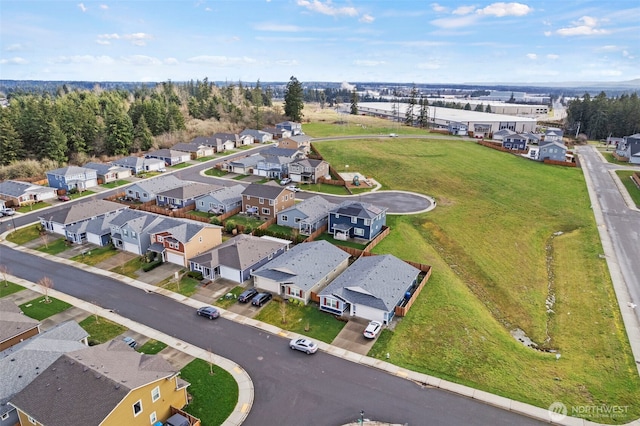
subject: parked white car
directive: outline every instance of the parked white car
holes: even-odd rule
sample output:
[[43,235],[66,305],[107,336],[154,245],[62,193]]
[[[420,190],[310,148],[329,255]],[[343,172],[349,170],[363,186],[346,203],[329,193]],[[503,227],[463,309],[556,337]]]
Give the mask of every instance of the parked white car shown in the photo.
[[0,209],[0,217],[3,216],[12,216],[15,214],[15,210],[11,208],[6,207]]
[[368,325],[364,331],[364,337],[367,338],[372,339],[376,337],[382,329],[382,323],[381,323],[377,321],[370,321]]
[[299,188],[294,185],[290,185],[285,188],[287,189],[294,192],[299,192],[300,190],[300,188]]

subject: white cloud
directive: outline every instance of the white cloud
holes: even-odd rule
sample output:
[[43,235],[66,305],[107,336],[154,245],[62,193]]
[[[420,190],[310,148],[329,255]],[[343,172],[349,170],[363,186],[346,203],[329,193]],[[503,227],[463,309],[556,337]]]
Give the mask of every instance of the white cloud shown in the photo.
[[537,59],[537,54],[533,53],[530,53],[526,54],[526,56],[528,59],[535,60]]
[[212,12],[213,10],[213,9],[209,7],[205,7],[205,11],[208,12]]
[[96,43],[100,44],[101,45],[109,45],[112,43],[109,40],[99,39],[95,41],[97,42]]
[[273,23],[260,23],[256,25],[255,24],[254,29],[261,31],[278,32],[302,32],[304,28],[294,25],[285,25]]
[[359,20],[360,22],[367,23],[371,23],[376,19],[372,16],[367,14],[363,15],[362,16]]
[[583,16],[570,27],[562,28],[556,31],[558,35],[565,36],[595,35],[601,35],[610,33],[609,31],[602,29],[596,28],[599,22],[598,22],[597,18],[587,16]]
[[179,62],[176,58],[170,57],[171,58],[166,58],[163,60],[164,64],[169,65],[178,65],[179,63]]
[[254,59],[246,57],[237,57],[217,56],[201,55],[187,59],[187,62],[191,63],[200,64],[206,64],[223,67],[255,64],[257,61]]
[[12,57],[14,58],[4,59],[0,59],[0,65],[10,64],[11,65],[24,65],[29,63],[26,59],[19,57]]
[[83,12],[86,12],[87,10],[86,6],[82,3],[80,3],[77,5],[79,9]]
[[147,66],[151,65],[156,66],[162,64],[162,61],[154,57],[147,56],[143,55],[133,55],[127,56],[122,58],[123,62],[133,65],[143,66]]
[[419,63],[417,66],[418,69],[429,70],[434,70],[439,69],[441,68],[440,64],[439,64],[435,62],[425,62],[423,63]]
[[477,17],[474,15],[467,15],[465,16],[456,17],[450,18],[442,18],[431,21],[431,24],[438,27],[448,29],[465,27],[470,26],[477,21]]
[[79,55],[74,55],[72,56],[60,56],[52,60],[53,63],[60,64],[101,64],[103,65],[115,63],[114,59],[108,56]]
[[432,10],[434,10],[436,12],[446,12],[448,9],[446,7],[441,5],[437,3],[433,3],[431,4]]
[[510,3],[498,2],[477,10],[477,13],[483,15],[490,15],[498,17],[511,16],[523,16],[528,14],[534,10],[532,8],[524,4],[514,2]]
[[298,66],[299,64],[300,63],[296,60],[286,59],[285,60],[281,60],[275,61],[276,64],[282,66]]
[[342,15],[351,16],[357,16],[358,14],[357,9],[353,7],[337,7],[333,6],[331,0],[327,0],[324,4],[321,0],[297,0],[298,5],[306,8],[311,11],[331,16],[338,16]]
[[142,33],[133,33],[131,34],[126,34],[122,36],[122,38],[128,40],[134,45],[141,46],[145,46],[147,41],[152,39],[153,38],[150,34]]
[[7,51],[18,51],[23,50],[23,46],[21,44],[15,43],[17,44],[12,44],[8,46],[3,50]]
[[474,7],[476,6],[461,6],[457,8],[452,12],[455,15],[467,15],[474,12],[476,8]]
[[101,7],[99,8],[103,10],[107,10],[109,9],[108,5],[104,4],[102,4],[98,7]]
[[369,67],[373,67],[385,64],[386,63],[385,61],[367,60],[354,60],[353,63],[354,65],[359,66]]
[[552,35],[552,32],[550,31],[546,31],[545,30],[544,35],[548,37]]
[[547,54],[546,57],[551,60],[555,60],[559,58],[559,55],[555,54]]

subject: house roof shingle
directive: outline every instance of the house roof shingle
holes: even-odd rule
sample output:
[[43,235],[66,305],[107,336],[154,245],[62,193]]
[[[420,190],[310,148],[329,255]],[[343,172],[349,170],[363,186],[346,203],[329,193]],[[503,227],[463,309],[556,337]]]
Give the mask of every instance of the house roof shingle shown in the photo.
[[240,270],[245,270],[265,258],[286,246],[288,244],[250,235],[242,234],[228,240],[211,250],[203,254],[190,259],[190,261],[200,265],[204,265],[212,268],[221,265]]
[[38,327],[40,322],[25,315],[19,307],[10,300],[0,299],[0,342],[8,340],[31,329]]
[[246,187],[242,193],[243,196],[248,196],[255,197],[264,198],[272,200],[275,199],[284,191],[293,193],[293,191],[288,190],[285,188],[277,186],[269,185],[254,184],[252,183]]
[[323,218],[328,216],[330,210],[334,208],[336,205],[328,201],[324,198],[320,196],[314,196],[301,202],[278,213],[278,216],[288,214],[293,211],[298,211],[303,214],[308,222],[314,223]]
[[346,201],[341,203],[336,207],[330,211],[331,215],[337,213],[341,215],[353,217],[372,219],[387,211],[387,207],[379,207],[368,203],[357,201]]
[[98,199],[92,199],[85,202],[71,205],[60,210],[51,212],[45,211],[38,217],[46,221],[63,224],[71,224],[80,221],[85,220],[119,210],[128,209],[128,207],[118,203],[106,200]]

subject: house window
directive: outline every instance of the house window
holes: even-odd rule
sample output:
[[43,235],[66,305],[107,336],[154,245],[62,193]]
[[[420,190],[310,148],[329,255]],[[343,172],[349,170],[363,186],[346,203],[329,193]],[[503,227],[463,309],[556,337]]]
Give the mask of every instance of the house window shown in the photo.
[[338,301],[334,299],[328,298],[324,298],[324,305],[331,308],[338,309]]
[[359,236],[363,236],[364,234],[364,230],[361,228],[354,228],[354,235]]
[[141,400],[138,400],[137,402],[133,404],[133,409],[134,417],[135,417],[140,414],[143,410],[142,408],[142,404]]
[[157,236],[156,238],[157,242],[163,242],[163,237],[161,236]]
[[287,222],[288,220],[288,216],[286,215],[282,215],[281,218],[282,221]]
[[9,415],[9,414],[10,413],[6,412],[4,413],[0,416],[1,421],[2,420],[4,420],[8,419]]
[[298,223],[303,219],[298,217],[294,219],[295,224],[296,223]]
[[125,228],[125,230],[123,230],[123,236],[127,237],[128,236],[128,232]]
[[270,209],[267,208],[263,208],[262,210],[262,214],[267,215],[271,214],[270,213]]
[[146,198],[148,197],[148,194],[147,193],[143,193],[143,197]]
[[274,205],[274,200],[269,200],[269,205],[272,206]]
[[357,217],[351,217],[351,223],[356,224],[357,222]]
[[199,238],[199,242],[202,243],[203,241],[203,239],[201,235]]
[[159,399],[160,399],[160,390],[159,386],[157,386],[151,391],[152,401],[155,402]]
[[264,202],[264,198],[259,198],[259,204],[263,204]]
[[131,231],[131,236],[133,239],[137,239],[137,235],[135,231]]
[[169,243],[169,247],[173,249],[177,249],[179,248],[179,244],[178,243],[170,242]]
[[364,221],[364,225],[369,226],[371,224],[371,220],[369,219],[365,219]]
[[157,420],[157,416],[155,411],[151,413],[149,418],[150,420],[150,424],[152,425],[156,424]]

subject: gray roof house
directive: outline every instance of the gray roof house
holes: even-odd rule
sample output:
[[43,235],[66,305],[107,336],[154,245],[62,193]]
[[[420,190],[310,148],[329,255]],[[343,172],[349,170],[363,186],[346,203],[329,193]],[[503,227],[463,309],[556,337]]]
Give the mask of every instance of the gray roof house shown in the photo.
[[507,128],[504,128],[495,132],[494,132],[492,136],[493,140],[502,141],[506,136],[510,136],[516,134],[516,132],[512,130]]
[[625,136],[622,141],[617,143],[616,153],[621,156],[628,158],[629,164],[640,164],[640,133],[639,133],[628,136]]
[[173,175],[163,175],[134,183],[126,188],[126,193],[127,197],[143,202],[155,200],[158,193],[182,186],[185,186],[191,183],[191,182],[181,180]]
[[281,139],[278,143],[278,147],[282,148],[302,150],[305,154],[309,154],[310,150],[310,143],[312,139],[311,137],[303,134],[300,134],[295,136],[289,136],[291,137]]
[[132,171],[130,168],[111,164],[89,162],[84,165],[84,167],[92,169],[96,171],[98,179],[102,183],[106,183],[115,181],[119,179],[124,179],[129,177],[132,175]]
[[149,230],[153,229],[159,223],[166,219],[165,217],[150,213],[137,210],[132,210],[128,209],[120,212],[109,221],[110,235],[110,239],[113,243],[115,248],[139,255],[145,254],[151,245],[151,242]]
[[321,310],[334,314],[352,316],[369,320],[374,320],[389,324],[395,314],[395,307],[401,304],[409,292],[418,284],[420,270],[399,259],[392,255],[386,255],[361,257],[357,260],[330,284],[319,293]]
[[289,121],[284,121],[279,123],[278,122],[275,126],[277,130],[278,129],[287,130],[291,132],[292,136],[294,136],[302,134],[302,124],[297,122]]
[[293,182],[306,183],[317,183],[318,179],[322,177],[326,177],[330,175],[329,167],[329,163],[323,160],[313,159],[304,159],[300,160],[297,160],[289,164],[288,168],[289,176]]
[[285,226],[296,229],[303,235],[309,235],[328,223],[328,217],[329,211],[333,209],[336,205],[328,201],[324,198],[320,196],[314,196],[282,211],[277,214],[277,224],[281,226]]
[[219,188],[207,194],[199,196],[195,200],[196,207],[194,208],[198,211],[209,212],[216,214],[221,214],[232,211],[237,208],[242,208],[242,193],[245,189],[244,185],[237,184],[232,186]]
[[145,158],[153,158],[161,160],[168,166],[171,166],[187,162],[191,159],[190,153],[171,149],[159,149],[159,150],[148,152],[145,156]]
[[81,191],[98,185],[97,178],[97,174],[95,170],[88,168],[76,166],[68,166],[45,172],[46,173],[48,184],[51,187],[68,191],[76,189]]
[[543,161],[547,159],[555,161],[566,161],[566,154],[568,149],[565,145],[560,142],[552,141],[550,142],[546,140],[540,142],[538,153],[538,160]]
[[265,157],[259,154],[253,154],[248,156],[236,159],[223,163],[223,169],[225,169],[232,173],[244,174],[248,175],[253,173],[254,170],[257,166],[257,164],[265,160]]
[[242,136],[248,135],[253,136],[254,142],[259,143],[267,143],[273,141],[273,134],[265,131],[252,129],[246,129],[239,134]]
[[278,241],[273,239],[244,234],[241,234],[202,254],[189,260],[190,271],[200,271],[205,279],[214,280],[218,278],[224,278],[241,284],[250,278],[252,271],[259,268],[266,263],[284,253],[290,245],[284,241]]
[[40,332],[40,322],[24,314],[20,308],[13,302],[9,300],[0,299],[0,351],[3,351],[10,347],[19,343],[23,340],[36,335]]
[[190,142],[188,143],[179,143],[172,146],[171,150],[177,151],[186,152],[190,154],[191,159],[195,159],[204,157],[208,157],[213,155],[215,151],[213,147],[202,144],[199,144]]
[[324,240],[299,244],[255,271],[251,274],[254,278],[254,286],[263,291],[267,291],[285,297],[299,300],[306,304],[310,299],[312,292],[317,293],[343,271],[347,268],[350,255],[342,250]]
[[163,160],[155,158],[146,158],[134,156],[130,156],[111,161],[112,164],[128,168],[132,171],[133,174],[137,174],[147,172],[159,171],[161,172],[165,171],[165,163]]
[[193,204],[195,204],[195,199],[219,188],[219,185],[208,184],[193,182],[188,185],[181,186],[160,192],[156,195],[156,204],[159,206],[167,206],[173,208],[183,208]]
[[87,341],[88,333],[74,321],[65,321],[42,333],[28,339],[10,348],[0,352],[0,371],[2,375],[0,382],[0,426],[12,426],[19,423],[18,415],[14,407],[7,403],[13,396],[22,390],[63,354],[88,347]]
[[17,206],[26,205],[46,200],[57,198],[57,193],[55,188],[47,187],[19,181],[7,180],[0,183],[0,200],[4,200],[7,206]]
[[42,226],[46,231],[55,233],[69,238],[67,231],[67,227],[80,222],[93,220],[108,213],[128,209],[128,206],[118,203],[100,199],[92,199],[81,203],[69,205],[59,210],[53,211],[42,211],[38,217]]

